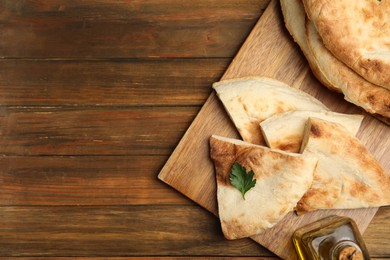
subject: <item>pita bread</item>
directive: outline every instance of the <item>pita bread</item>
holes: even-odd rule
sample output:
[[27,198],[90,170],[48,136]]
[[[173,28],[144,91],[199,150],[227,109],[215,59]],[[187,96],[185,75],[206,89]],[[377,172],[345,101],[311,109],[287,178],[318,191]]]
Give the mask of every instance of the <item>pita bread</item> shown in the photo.
[[390,91],[384,88],[378,86],[367,81],[333,56],[324,46],[321,39],[312,22],[307,21],[306,27],[306,31],[309,48],[313,56],[313,58],[316,62],[321,70],[332,85],[338,86],[342,91],[346,100],[356,105],[361,107],[368,112],[372,114],[378,114],[390,118]]
[[326,47],[341,61],[351,68],[357,73],[367,80],[390,90],[390,1],[386,0],[353,0],[355,1],[345,0],[332,1],[324,0],[303,0],[304,6],[309,19],[313,21]]
[[[214,163],[216,172],[217,190],[218,209],[223,233],[227,239],[234,239],[251,236],[260,233],[273,226],[284,217],[287,213],[292,211],[295,205],[310,186],[312,182],[313,173],[318,159],[303,156],[299,154],[294,154],[285,152],[247,143],[242,141],[213,135],[210,139],[210,155]],[[247,171],[253,170],[256,181],[256,185],[245,194],[245,201],[242,197],[240,191],[231,185],[229,178],[231,167],[236,162],[247,168]]]
[[324,75],[324,74],[318,66],[313,58],[306,40],[305,25],[306,14],[303,5],[302,0],[280,0],[281,6],[282,11],[286,27],[296,43],[299,45],[303,53],[307,60],[312,71],[320,82],[332,91],[341,92],[337,86],[332,85]]
[[344,128],[337,124],[314,118],[310,118],[306,128],[302,147],[304,156],[316,156],[318,159],[318,164],[315,172],[312,186],[298,203],[297,208],[298,213],[320,209],[349,209],[354,208],[377,207],[390,204],[390,177],[384,170],[378,162],[360,142],[357,138],[351,135]]
[[293,111],[275,115],[267,119],[260,123],[261,130],[269,148],[278,149],[289,152],[299,152],[303,138],[305,125],[309,117],[314,117],[337,123],[345,127],[352,135],[356,135],[360,127],[363,117],[362,115],[351,115],[327,111],[316,112],[310,111]]
[[272,115],[283,112],[294,110],[309,110],[313,111],[330,110],[318,100],[306,93],[297,89],[291,87],[279,81],[267,78],[254,77],[252,78],[242,78],[222,81],[214,83],[213,87],[228,113],[244,141],[256,144],[266,144],[261,133],[259,123]]

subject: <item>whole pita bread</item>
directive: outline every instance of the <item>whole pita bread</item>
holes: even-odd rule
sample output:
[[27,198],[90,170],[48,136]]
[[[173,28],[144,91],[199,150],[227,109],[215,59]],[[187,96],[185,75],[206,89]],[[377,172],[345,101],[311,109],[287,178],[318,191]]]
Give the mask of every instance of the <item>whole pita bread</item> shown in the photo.
[[342,91],[346,100],[356,105],[361,107],[368,112],[372,114],[378,114],[390,118],[390,91],[386,89],[371,83],[360,76],[332,55],[329,50],[326,49],[322,42],[321,38],[315,28],[314,24],[307,20],[306,27],[307,41],[314,60],[322,72],[332,85],[338,86]]
[[364,116],[362,115],[352,115],[327,111],[314,112],[312,111],[292,111],[278,114],[277,114],[267,119],[260,123],[261,130],[268,146],[274,149],[278,149],[289,152],[299,152],[301,147],[304,133],[305,125],[309,117],[314,117],[337,123],[346,128],[352,135],[356,135],[359,129]]
[[307,60],[312,71],[320,82],[332,91],[341,92],[341,90],[336,86],[331,84],[319,67],[313,57],[309,49],[307,42],[305,30],[305,23],[306,15],[302,1],[303,0],[280,0],[282,12],[283,14],[285,25],[287,29],[293,38],[295,42],[299,45],[303,53]]
[[[213,135],[210,139],[210,155],[214,163],[216,172],[217,190],[218,209],[222,230],[226,239],[234,239],[251,236],[260,233],[273,226],[283,218],[287,213],[292,211],[296,204],[312,183],[314,169],[317,163],[317,159],[304,156],[271,149],[261,146],[251,144],[238,140]],[[239,190],[230,184],[230,173],[232,166],[236,161],[249,171],[253,170],[256,181],[256,185],[247,192],[244,200]]]
[[259,123],[271,116],[278,113],[294,110],[309,110],[313,111],[330,110],[318,100],[306,93],[297,89],[291,87],[279,81],[268,78],[256,77],[250,78],[241,78],[217,82],[212,85],[244,141],[256,144],[266,144],[261,133]]
[[321,119],[310,118],[306,128],[302,147],[304,156],[316,156],[318,159],[318,164],[314,175],[313,184],[298,203],[296,209],[298,213],[302,213],[319,209],[350,209],[355,208],[378,207],[390,204],[390,177],[381,166],[356,137],[352,136],[346,129],[338,124],[329,122]]
[[367,80],[390,90],[390,1],[386,0],[353,0],[355,1],[345,0],[332,1],[324,0],[303,0],[304,6],[309,19],[313,21],[325,45],[337,58],[363,77]]

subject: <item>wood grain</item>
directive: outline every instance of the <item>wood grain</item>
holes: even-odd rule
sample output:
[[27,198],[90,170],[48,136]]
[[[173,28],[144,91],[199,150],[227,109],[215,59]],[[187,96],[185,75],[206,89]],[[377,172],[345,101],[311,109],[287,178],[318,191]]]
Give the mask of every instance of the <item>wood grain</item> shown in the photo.
[[[179,256],[183,255],[194,256],[208,255],[221,256],[239,255],[260,256],[272,256],[272,254],[254,242],[247,239],[239,241],[227,241],[223,238],[217,219],[209,213],[197,206],[166,206],[155,205],[151,206],[107,206],[91,207],[87,206],[31,207],[0,207],[0,235],[0,256],[71,256],[124,256],[143,256],[164,255]],[[46,221],[41,221],[43,216]]]
[[[146,257],[134,256],[133,257],[129,256],[122,257],[110,257],[110,260],[134,260],[132,259],[141,260],[203,260],[206,258],[203,256],[195,256],[197,257],[189,256],[162,256],[164,257],[158,256],[150,256]],[[256,256],[234,257],[228,256],[230,257],[216,256],[208,256],[207,259],[214,260],[243,260],[247,259],[266,260],[277,260],[281,258],[275,257],[260,257]],[[50,260],[56,260],[60,258],[56,257],[8,257],[6,258],[0,257],[0,259],[26,259],[43,260],[41,259]],[[61,260],[72,259],[92,260],[93,259],[108,259],[105,257],[60,257]],[[379,260],[379,258],[375,258],[373,259]]]
[[[302,89],[322,101],[334,111],[344,112],[351,111],[357,112],[355,107],[340,99],[339,95],[330,92],[326,89],[308,73],[308,65],[285,29],[279,6],[277,1],[272,1],[242,47],[224,75],[223,79],[255,75],[271,77],[283,81],[292,86]],[[213,134],[234,137],[238,136],[228,118],[217,98],[212,94],[201,110],[160,173],[159,178],[217,215],[216,198],[216,186],[213,165],[209,159],[208,144],[209,137]],[[295,259],[296,255],[291,239],[294,230],[306,224],[332,214],[349,216],[355,220],[363,233],[378,209],[372,208],[370,209],[342,210],[325,210],[308,213],[298,218],[293,212],[288,215],[274,227],[259,235],[252,238],[282,258]],[[372,143],[367,147],[383,165],[386,169],[390,170],[388,154],[390,153],[390,130],[376,119],[368,118],[363,122],[362,129],[357,135],[364,142]],[[189,154],[193,154],[191,161],[183,161]]]
[[2,126],[0,138],[0,154],[9,155],[130,155],[150,155],[154,154],[165,155],[169,154],[181,137],[199,109],[198,107],[144,107],[89,108],[79,109],[75,107],[48,107],[44,108],[26,107],[0,107],[0,125]]
[[[141,257],[138,256],[134,257],[111,257],[108,259],[113,260],[134,260],[132,259],[141,260],[202,260],[206,259],[213,260],[242,260],[246,259],[267,260],[277,260],[280,258],[274,257],[228,257],[210,256],[206,257],[202,256],[202,257],[185,256],[171,257],[173,256],[155,257]],[[6,259],[10,259],[12,260],[17,259],[21,260],[21,259],[48,260],[56,260],[59,258],[47,257],[10,257],[4,258],[6,257],[0,257],[0,260]],[[82,257],[83,260],[101,259],[105,259],[107,258],[101,257]],[[74,259],[76,259],[73,257],[61,257],[61,260]],[[376,260],[381,260],[378,258],[373,258]]]
[[59,0],[35,1],[14,0],[16,1],[0,1],[0,23],[1,27],[0,36],[0,57],[32,57],[36,58],[57,57],[93,58],[114,57],[126,58],[133,57],[228,57],[233,55],[245,39],[250,30],[262,13],[262,9],[267,4],[268,0],[248,0],[237,2],[233,0],[202,0],[195,4],[184,0],[120,1],[110,2],[106,1],[90,0],[80,2],[73,0],[64,2]]
[[[211,92],[210,83],[219,79],[260,16],[269,0],[203,0],[197,1],[175,0],[126,1],[92,0],[79,1],[39,0],[0,0],[0,259],[217,259],[253,259],[276,260],[273,254],[250,239],[228,241],[222,236],[218,219],[156,178],[159,171]],[[389,257],[389,209],[380,209],[364,236],[373,257]],[[288,78],[293,77],[295,86],[311,85],[310,75],[302,59],[289,61],[296,66],[305,70],[307,74],[281,70],[278,76]],[[266,69],[269,64],[264,60],[255,67],[247,68],[248,73],[256,74],[257,69]],[[219,105],[213,112],[224,111]]]
[[364,239],[371,256],[378,257],[390,257],[387,251],[390,247],[390,242],[387,238],[389,237],[390,233],[390,226],[388,222],[390,218],[389,216],[390,206],[380,208],[372,221],[366,231],[363,235],[363,239]]
[[179,193],[169,188],[157,179],[156,175],[167,159],[167,156],[77,156],[45,156],[21,157],[7,156],[0,158],[0,206],[9,205],[115,205],[148,205],[159,204],[192,205],[193,203]]
[[0,105],[5,106],[23,105],[28,106],[59,106],[64,105],[103,106],[142,106],[177,105],[202,105],[210,94],[211,90],[210,83],[219,80],[231,60],[230,58],[212,59],[196,59],[135,59],[113,60],[95,60],[91,61],[75,60],[32,60],[6,59],[0,60]]
[[[250,239],[242,239],[234,241],[227,241],[221,233],[219,221],[216,217],[197,206],[184,205],[180,207],[173,205],[151,205],[149,206],[66,206],[48,207],[38,206],[32,207],[14,206],[0,207],[0,229],[1,233],[0,240],[0,256],[42,256],[42,251],[46,257],[69,256],[70,251],[73,257],[90,256],[156,256],[160,255],[181,256],[200,256],[204,255],[213,256],[244,256],[261,257],[273,255]],[[378,247],[370,247],[370,254],[374,257],[382,257],[386,255],[386,248],[390,245],[378,240],[378,234],[372,234],[368,233],[363,236],[368,245],[377,243]],[[389,236],[390,232],[389,228],[383,228],[388,221],[385,216],[390,214],[390,207],[379,209],[378,216],[370,225],[368,229],[377,230],[384,229],[380,235]],[[41,221],[43,216],[46,221]]]
[[[257,257],[228,257],[210,256],[206,257],[202,256],[201,257],[185,256],[181,256],[175,257],[171,256],[155,257],[157,256],[141,257],[138,256],[134,257],[110,257],[109,260],[134,260],[132,259],[141,260],[202,260],[206,259],[213,260],[243,260],[247,259],[266,260],[277,260],[280,258],[274,257],[261,257],[255,256]],[[49,257],[10,257],[4,258],[6,257],[0,257],[0,260],[6,259],[10,259],[12,260],[17,259],[22,260],[20,259],[48,260],[56,260],[59,258]],[[102,259],[108,259],[103,257],[82,257],[83,260]],[[59,259],[63,260],[72,259],[76,259],[73,257],[62,257]],[[378,258],[373,258],[376,260],[381,260]]]

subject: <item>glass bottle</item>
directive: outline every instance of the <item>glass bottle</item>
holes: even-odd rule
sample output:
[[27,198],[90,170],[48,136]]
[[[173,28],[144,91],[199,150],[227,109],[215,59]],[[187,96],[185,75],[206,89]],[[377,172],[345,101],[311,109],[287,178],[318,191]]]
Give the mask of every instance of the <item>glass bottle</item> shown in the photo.
[[355,222],[351,219],[347,217],[334,216],[330,216],[298,229],[293,235],[293,242],[300,260],[342,260],[346,259],[357,260],[366,260],[370,259],[366,246]]

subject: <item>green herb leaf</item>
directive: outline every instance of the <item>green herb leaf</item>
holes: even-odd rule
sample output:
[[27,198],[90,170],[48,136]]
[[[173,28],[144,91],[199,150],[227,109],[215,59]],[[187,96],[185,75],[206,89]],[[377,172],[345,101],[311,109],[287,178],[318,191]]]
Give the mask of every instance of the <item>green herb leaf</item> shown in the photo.
[[252,170],[247,173],[246,168],[239,164],[239,163],[235,162],[232,167],[230,174],[230,181],[232,185],[240,191],[244,200],[245,200],[245,193],[249,190],[254,187],[256,183],[256,179],[253,179],[254,173]]

